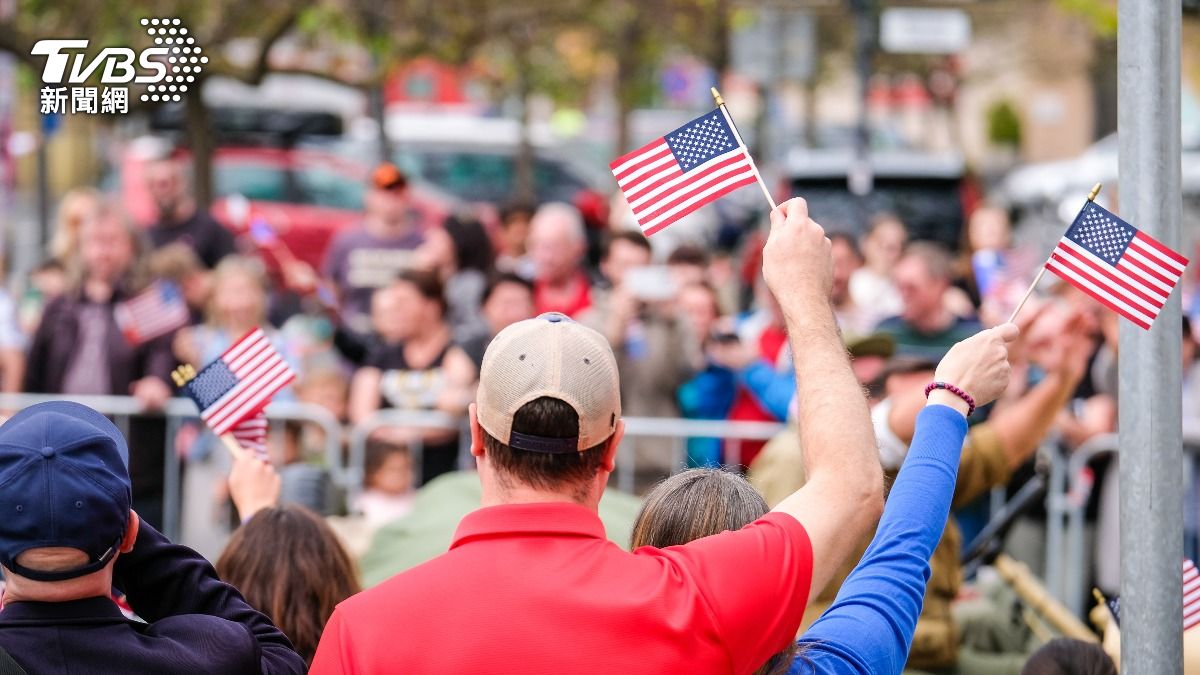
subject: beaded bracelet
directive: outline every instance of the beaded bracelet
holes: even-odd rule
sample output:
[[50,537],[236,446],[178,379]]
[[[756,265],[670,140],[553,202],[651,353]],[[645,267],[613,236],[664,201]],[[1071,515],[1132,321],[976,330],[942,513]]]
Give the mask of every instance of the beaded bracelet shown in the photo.
[[942,389],[956,395],[962,399],[967,403],[969,408],[967,414],[968,418],[975,411],[976,407],[974,399],[963,390],[954,385],[947,383],[938,381],[934,381],[927,385],[925,389],[925,396],[927,399],[932,391],[936,389]]

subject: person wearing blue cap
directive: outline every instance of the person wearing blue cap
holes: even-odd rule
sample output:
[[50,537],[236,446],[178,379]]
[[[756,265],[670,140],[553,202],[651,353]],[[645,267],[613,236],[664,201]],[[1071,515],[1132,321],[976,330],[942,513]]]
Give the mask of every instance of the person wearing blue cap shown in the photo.
[[[4,652],[29,675],[44,673],[304,673],[305,663],[270,620],[247,604],[237,590],[221,581],[210,564],[193,550],[171,543],[132,511],[127,442],[111,421],[89,408],[73,402],[57,401],[28,407],[0,426],[0,562],[6,581],[0,614],[0,666],[4,665]],[[124,593],[131,607],[146,623],[127,618],[111,599],[113,587]]]

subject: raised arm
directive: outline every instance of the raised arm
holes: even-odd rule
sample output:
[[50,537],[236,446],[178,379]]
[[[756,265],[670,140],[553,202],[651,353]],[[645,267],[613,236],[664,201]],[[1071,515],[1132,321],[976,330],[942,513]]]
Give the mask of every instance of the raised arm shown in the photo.
[[[897,674],[903,670],[924,597],[929,574],[929,560],[942,535],[950,509],[966,426],[967,403],[952,394],[937,389],[918,418],[912,447],[893,486],[875,536],[859,564],[843,584],[832,607],[800,638],[802,656],[793,664],[791,673],[853,672],[876,675]],[[1004,389],[1008,379],[1007,343],[1016,337],[1016,327],[1008,324],[980,333],[954,347],[939,366],[935,379],[964,388],[980,405],[994,399]]]
[[808,534],[814,552],[810,597],[815,597],[876,522],[883,508],[882,473],[865,394],[855,379],[835,323],[829,298],[832,274],[831,245],[822,228],[809,217],[806,202],[797,198],[787,202],[771,213],[771,231],[764,249],[763,271],[766,282],[782,308],[792,347],[797,390],[799,431],[807,483],[774,508],[799,520]]
[[289,641],[267,617],[250,606],[236,589],[220,580],[211,564],[193,550],[170,542],[142,520],[133,550],[118,557],[114,569],[114,584],[125,593],[131,606],[138,615],[151,622],[182,614],[204,614],[219,617],[241,625],[253,636],[259,647],[261,671],[264,675],[305,672],[304,660],[293,650]]

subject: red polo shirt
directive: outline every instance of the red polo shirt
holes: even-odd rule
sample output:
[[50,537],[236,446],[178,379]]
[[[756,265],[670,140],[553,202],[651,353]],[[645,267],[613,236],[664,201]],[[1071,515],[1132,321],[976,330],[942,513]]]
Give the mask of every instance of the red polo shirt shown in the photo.
[[420,673],[618,673],[751,673],[794,639],[805,608],[811,578],[812,548],[802,524],[787,514],[771,513],[747,527],[667,549],[642,548],[630,554],[607,540],[599,516],[585,507],[566,503],[505,505],[480,509],[463,518],[448,552],[341,603],[327,624],[311,670],[313,674]]

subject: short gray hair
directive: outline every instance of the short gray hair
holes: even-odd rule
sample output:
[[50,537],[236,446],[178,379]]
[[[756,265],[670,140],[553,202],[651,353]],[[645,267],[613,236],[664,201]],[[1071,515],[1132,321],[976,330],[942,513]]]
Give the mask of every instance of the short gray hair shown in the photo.
[[548,202],[537,209],[532,220],[533,224],[540,220],[557,220],[565,224],[568,233],[575,241],[586,242],[586,235],[584,221],[578,210],[573,206],[564,202]]

